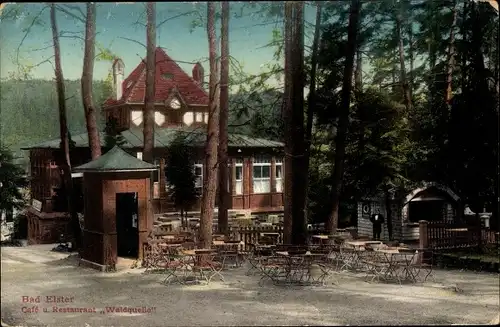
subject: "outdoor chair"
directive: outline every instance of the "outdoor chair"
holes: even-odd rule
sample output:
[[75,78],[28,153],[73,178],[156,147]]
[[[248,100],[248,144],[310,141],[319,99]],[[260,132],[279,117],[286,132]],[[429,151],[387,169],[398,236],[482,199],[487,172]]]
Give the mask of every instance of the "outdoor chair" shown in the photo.
[[252,247],[248,256],[248,260],[250,267],[245,275],[252,275],[252,273],[259,271],[261,265],[266,263],[271,257],[273,255],[274,247],[267,247],[263,248],[258,245],[254,244],[248,244]]
[[144,248],[143,261],[142,266],[146,268],[145,273],[151,272],[153,271],[157,271],[161,269],[160,264],[164,258],[164,254],[162,250],[159,246],[157,242],[150,240],[148,243],[144,244]]
[[431,276],[433,267],[433,259],[434,255],[431,249],[417,249],[418,253],[416,254],[416,258],[414,262],[412,262],[411,267],[413,269],[416,282],[417,281],[424,282]]
[[387,260],[386,256],[382,253],[376,252],[378,251],[369,250],[363,255],[361,260],[364,266],[367,270],[366,279],[371,277],[370,281],[376,280],[380,282],[380,278],[387,274],[388,269],[390,264]]
[[179,248],[167,248],[165,251],[165,259],[161,265],[166,275],[163,281],[164,284],[170,284],[173,280],[177,281],[181,283],[184,282],[184,279],[180,279],[181,275],[186,273],[186,264],[183,260],[183,258],[179,251]]
[[187,242],[183,242],[182,245],[182,249],[188,250],[192,250],[195,249],[196,245],[195,242],[189,241]]
[[217,251],[199,250],[194,250],[195,254],[194,262],[191,268],[194,274],[199,273],[197,274],[209,284],[213,277],[217,275],[222,282],[224,282],[224,278],[221,272],[223,267],[222,263],[216,260]]
[[279,277],[280,278],[286,277],[287,274],[286,263],[284,259],[275,255],[271,255],[266,257],[260,258],[257,268],[261,275],[261,277],[259,280],[259,286],[262,286],[262,283],[266,280],[270,280],[274,283],[276,283]]
[[410,249],[406,250],[400,249],[400,255],[403,259],[398,262],[399,267],[401,270],[401,274],[404,274],[404,276],[399,276],[412,282],[417,282],[418,270],[415,265],[418,263],[418,255],[415,250]]
[[340,249],[339,253],[339,257],[341,264],[340,270],[353,270],[358,268],[359,267],[360,259],[359,253],[362,252],[350,247],[345,247],[341,246]]
[[239,267],[241,263],[240,256],[238,249],[239,242],[234,244],[228,243],[224,243],[223,246],[215,246],[215,250],[217,254],[215,260],[219,262],[223,265],[223,268],[232,267]]

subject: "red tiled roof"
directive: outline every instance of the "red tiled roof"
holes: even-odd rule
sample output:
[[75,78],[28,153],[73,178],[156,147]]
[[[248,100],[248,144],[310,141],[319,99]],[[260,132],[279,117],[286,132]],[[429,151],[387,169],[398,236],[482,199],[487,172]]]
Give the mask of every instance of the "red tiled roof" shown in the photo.
[[[194,79],[181,69],[176,62],[167,55],[164,50],[158,47],[155,52],[156,58],[155,89],[155,102],[162,102],[168,99],[175,88],[184,102],[189,105],[208,105],[208,96],[205,90],[193,80]],[[144,59],[138,65],[123,82],[122,86],[123,90],[121,99],[117,100],[112,97],[107,99],[104,103],[104,107],[121,104],[132,103],[143,103],[145,94],[146,66]]]

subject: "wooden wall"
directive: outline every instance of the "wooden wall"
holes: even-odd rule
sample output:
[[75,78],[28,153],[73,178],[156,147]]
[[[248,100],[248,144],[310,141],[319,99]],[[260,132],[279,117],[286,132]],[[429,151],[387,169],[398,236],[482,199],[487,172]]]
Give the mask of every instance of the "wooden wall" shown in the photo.
[[139,258],[142,258],[142,244],[146,242],[148,234],[152,230],[153,222],[152,210],[150,200],[150,185],[149,172],[132,172],[128,173],[84,173],[84,184],[87,191],[85,194],[85,210],[84,249],[82,253],[82,258],[100,265],[111,266],[116,263],[117,255],[116,207],[116,193],[122,193],[133,192],[138,193],[138,206]]
[[[408,205],[403,206],[401,202],[394,201],[392,205],[393,229],[394,240],[411,241],[417,241],[419,238],[419,224],[408,221]],[[380,213],[384,215],[385,221],[381,235],[382,240],[388,241],[389,237],[387,227],[387,214],[385,206],[385,201],[381,200],[382,201],[370,200],[372,201],[358,202],[358,236],[371,237],[373,236],[372,224],[369,219],[369,215],[363,214],[363,205],[369,205],[372,214],[380,210]],[[443,220],[449,222],[454,221],[455,215],[455,210],[450,202],[446,202],[443,214]]]

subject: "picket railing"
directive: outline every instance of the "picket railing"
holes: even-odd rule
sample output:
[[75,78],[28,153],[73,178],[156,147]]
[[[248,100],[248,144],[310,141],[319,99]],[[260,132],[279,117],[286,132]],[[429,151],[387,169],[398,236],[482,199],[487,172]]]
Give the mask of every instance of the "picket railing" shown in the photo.
[[477,247],[475,246],[490,244],[498,244],[498,233],[495,232],[488,229],[482,228],[478,225],[452,223],[434,222],[428,224],[427,233],[428,243],[429,247],[437,250],[444,249],[455,249]]
[[[245,245],[245,250],[248,251],[250,250],[250,244],[256,244],[258,243],[262,233],[277,233],[277,240],[278,244],[283,243],[283,226],[260,226],[240,227],[234,226],[229,229],[231,237],[235,240],[242,241]],[[307,227],[307,236],[309,237],[312,235],[321,234],[325,234],[325,230],[313,226]],[[346,234],[350,234],[349,232],[345,232]]]

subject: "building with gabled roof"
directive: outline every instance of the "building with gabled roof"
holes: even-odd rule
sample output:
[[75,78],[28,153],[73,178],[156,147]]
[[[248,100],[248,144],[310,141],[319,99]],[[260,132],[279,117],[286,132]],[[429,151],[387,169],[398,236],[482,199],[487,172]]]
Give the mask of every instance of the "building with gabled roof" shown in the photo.
[[[155,140],[154,158],[158,169],[153,175],[154,185],[152,205],[155,214],[174,210],[168,194],[167,185],[163,168],[169,145],[177,135],[184,135],[191,145],[197,149],[198,159],[193,168],[197,177],[196,187],[201,188],[204,177],[203,156],[203,148],[206,138],[206,124],[208,120],[208,95],[204,88],[204,69],[200,63],[195,64],[190,75],[181,69],[175,61],[171,59],[163,49],[155,49],[156,62],[154,128]],[[228,146],[230,178],[231,209],[254,211],[283,211],[283,143],[231,133]],[[55,138],[23,149],[30,151],[31,185],[32,205],[27,211],[30,218],[29,225],[31,229],[29,233],[30,243],[44,243],[57,241],[61,233],[68,233],[68,229],[56,221],[68,223],[62,185],[61,171],[59,163],[64,159],[59,146],[60,140]],[[113,95],[102,104],[102,113],[106,119],[114,118],[124,140],[123,149],[142,160],[143,135],[142,131],[146,70],[145,60],[141,61],[125,79],[125,64],[118,58],[112,63],[113,77]],[[87,163],[91,160],[87,134],[72,134],[73,147],[71,160],[74,167]],[[74,185],[78,192],[77,199],[83,199],[81,176],[74,173]],[[100,134],[101,144],[104,148],[104,133]],[[77,207],[81,212],[84,206],[81,202]]]

